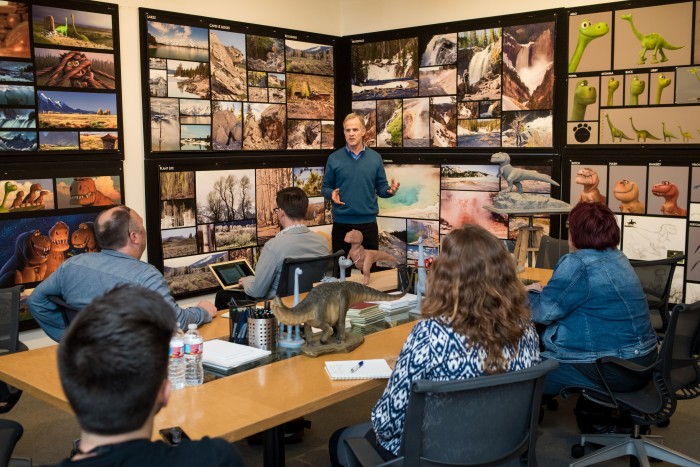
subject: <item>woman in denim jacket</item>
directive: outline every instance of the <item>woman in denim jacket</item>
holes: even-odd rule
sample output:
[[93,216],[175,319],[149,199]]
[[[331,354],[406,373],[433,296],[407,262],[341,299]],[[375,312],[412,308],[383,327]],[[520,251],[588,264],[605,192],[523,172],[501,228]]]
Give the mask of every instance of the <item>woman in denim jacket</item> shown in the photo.
[[[639,280],[625,255],[616,248],[620,241],[620,230],[613,213],[607,206],[597,203],[580,203],[569,213],[569,247],[572,252],[562,257],[555,268],[551,279],[543,289],[538,283],[528,287],[532,320],[547,326],[541,338],[545,349],[543,357],[559,360],[559,368],[548,374],[544,390],[545,395],[556,395],[565,386],[602,387],[594,362],[598,357],[615,356],[644,365],[652,364],[656,356],[657,339],[651,324],[647,301]],[[646,383],[645,379],[635,379],[620,370],[605,375],[615,391],[635,391]]]

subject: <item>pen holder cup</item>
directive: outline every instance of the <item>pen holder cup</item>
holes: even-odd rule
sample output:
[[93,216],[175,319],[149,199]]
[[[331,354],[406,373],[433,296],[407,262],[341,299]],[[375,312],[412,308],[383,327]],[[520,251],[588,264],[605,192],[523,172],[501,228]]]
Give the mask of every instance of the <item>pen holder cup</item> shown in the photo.
[[265,350],[270,350],[274,349],[276,345],[277,329],[277,321],[274,317],[270,318],[256,318],[248,317],[248,345],[254,347]]
[[241,334],[243,326],[242,325],[247,322],[247,318],[249,315],[250,311],[255,309],[256,303],[255,301],[245,300],[236,300],[236,305],[230,304],[229,309],[229,341],[237,343],[245,343],[245,334]]

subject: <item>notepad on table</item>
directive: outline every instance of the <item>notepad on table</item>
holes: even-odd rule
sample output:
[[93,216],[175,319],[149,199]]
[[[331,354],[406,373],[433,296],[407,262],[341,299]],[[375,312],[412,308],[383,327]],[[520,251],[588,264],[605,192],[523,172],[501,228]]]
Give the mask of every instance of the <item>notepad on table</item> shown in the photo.
[[[326,371],[332,380],[345,380],[368,379],[385,379],[391,376],[392,370],[385,359],[371,359],[369,360],[362,360],[362,365],[358,368],[357,367],[361,360],[325,361],[325,367]],[[356,371],[350,371],[356,368]]]
[[224,369],[228,369],[263,358],[271,354],[269,350],[264,350],[244,345],[216,339],[203,342],[202,364]]

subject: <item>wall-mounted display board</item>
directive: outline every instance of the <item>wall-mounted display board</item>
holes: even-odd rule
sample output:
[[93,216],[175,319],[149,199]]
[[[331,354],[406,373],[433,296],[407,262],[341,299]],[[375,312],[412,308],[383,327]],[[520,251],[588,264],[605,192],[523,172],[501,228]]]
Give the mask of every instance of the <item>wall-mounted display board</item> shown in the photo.
[[3,2],[0,6],[0,157],[7,161],[23,161],[29,155],[46,155],[52,158],[107,159],[121,159],[123,143],[121,105],[118,23],[117,5],[98,2],[76,1],[66,0],[58,6],[51,2]]
[[[206,265],[245,256],[253,265],[266,241],[279,233],[278,221],[274,212],[276,191],[289,186],[298,186],[308,194],[310,203],[304,223],[330,239],[332,219],[330,206],[320,194],[325,166],[313,161],[300,161],[299,165],[266,164],[263,169],[259,163],[246,165],[228,158],[202,158],[196,160],[170,159],[146,160],[146,180],[154,180],[156,189],[147,191],[148,261],[161,269],[174,295],[181,296],[215,290],[219,285]],[[398,155],[384,161],[387,177],[399,180],[402,186],[395,197],[379,200],[380,249],[394,256],[400,264],[418,258],[417,238],[423,237],[427,255],[437,255],[441,235],[470,223],[482,225],[501,239],[515,239],[518,227],[527,224],[527,219],[496,214],[482,208],[506,185],[498,180],[498,165],[489,163],[487,155],[459,161],[443,153],[436,158],[433,154],[419,161]],[[527,159],[513,157],[515,165],[534,169],[551,176],[559,173],[558,158],[540,157]],[[526,181],[524,190],[549,196],[552,187],[548,183]],[[549,217],[535,219],[536,224],[549,229]]]
[[630,2],[587,7],[570,11],[568,22],[568,42],[567,117],[566,144],[569,148],[609,145],[633,147],[648,146],[664,147],[700,144],[700,50],[698,46],[700,24],[697,20],[698,1],[678,2]]
[[622,231],[621,249],[630,259],[649,260],[662,259],[680,253],[687,253],[687,261],[677,268],[674,277],[671,302],[683,303],[685,285],[685,301],[694,301],[700,298],[700,211],[700,168],[677,159],[672,161],[656,162],[645,162],[638,160],[622,160],[613,154],[598,154],[596,158],[572,159],[564,169],[563,179],[569,179],[569,198],[572,204],[580,201],[605,203],[616,214]]
[[145,149],[147,157],[172,153],[330,149],[334,148],[336,87],[335,78],[335,37],[208,18],[151,10],[140,8]]
[[[51,275],[61,263],[71,256],[90,251],[98,251],[92,226],[96,215],[102,210],[123,202],[123,176],[121,162],[94,162],[51,164],[4,164],[0,182],[0,287],[8,287],[21,284],[27,288],[27,294],[37,284]],[[25,312],[20,318],[31,319]]]
[[368,146],[384,148],[476,148],[480,150],[506,148],[554,148],[555,64],[558,19],[563,12],[546,11],[529,15],[510,16],[436,25],[349,37],[350,45],[350,88],[353,111],[364,116],[367,127],[365,142]]

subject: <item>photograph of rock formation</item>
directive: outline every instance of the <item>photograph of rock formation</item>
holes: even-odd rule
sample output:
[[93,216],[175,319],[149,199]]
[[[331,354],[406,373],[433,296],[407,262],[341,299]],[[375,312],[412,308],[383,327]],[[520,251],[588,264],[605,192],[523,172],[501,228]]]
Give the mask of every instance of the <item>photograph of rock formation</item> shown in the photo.
[[297,120],[291,119],[287,121],[288,125],[287,136],[287,149],[321,149],[321,122],[317,120]]
[[315,74],[322,75],[333,76],[333,47],[331,46],[292,40],[285,40],[286,72]]
[[378,101],[371,100],[369,101],[352,101],[352,111],[362,117],[365,125],[365,134],[363,140],[365,145],[371,147],[376,147],[376,139],[377,127],[376,123],[377,117],[376,104]]
[[457,33],[449,33],[447,34],[440,34],[430,37],[423,50],[421,61],[421,67],[454,64],[457,60]]
[[252,70],[274,72],[285,72],[284,39],[270,37],[247,34],[246,39],[247,63],[248,70]]
[[384,98],[391,98],[414,97],[418,95],[418,68],[419,64],[418,49],[418,37],[407,38],[370,43],[356,44],[351,45],[351,76],[352,100],[362,100]]
[[457,75],[458,81],[457,88],[458,100],[462,101],[466,100],[501,99],[502,53],[502,30],[498,28],[485,29],[462,32],[458,34],[458,47]]
[[399,264],[406,264],[406,244],[407,238],[406,219],[400,218],[378,217],[377,221],[379,233],[379,250],[388,253],[396,259],[396,262],[384,261],[378,262],[377,265],[381,267],[395,267]]
[[281,104],[254,104],[248,103],[244,105],[244,124],[243,128],[244,134],[243,145],[243,149],[250,150],[273,149],[285,149],[286,145],[286,107]]
[[246,74],[245,34],[225,31],[209,30],[210,63],[211,73],[211,87],[212,99],[222,100],[245,101],[247,97]]
[[434,97],[430,98],[430,147],[456,147],[457,143],[457,120],[456,116],[457,112],[456,100],[456,96],[444,96],[440,97]]
[[243,127],[242,122],[242,103],[238,102],[212,101],[213,110],[212,139],[213,148],[215,151],[224,150],[240,150],[242,146]]
[[327,121],[323,120],[321,123],[322,138],[321,145],[321,149],[334,149],[334,138],[335,128],[334,121]]

